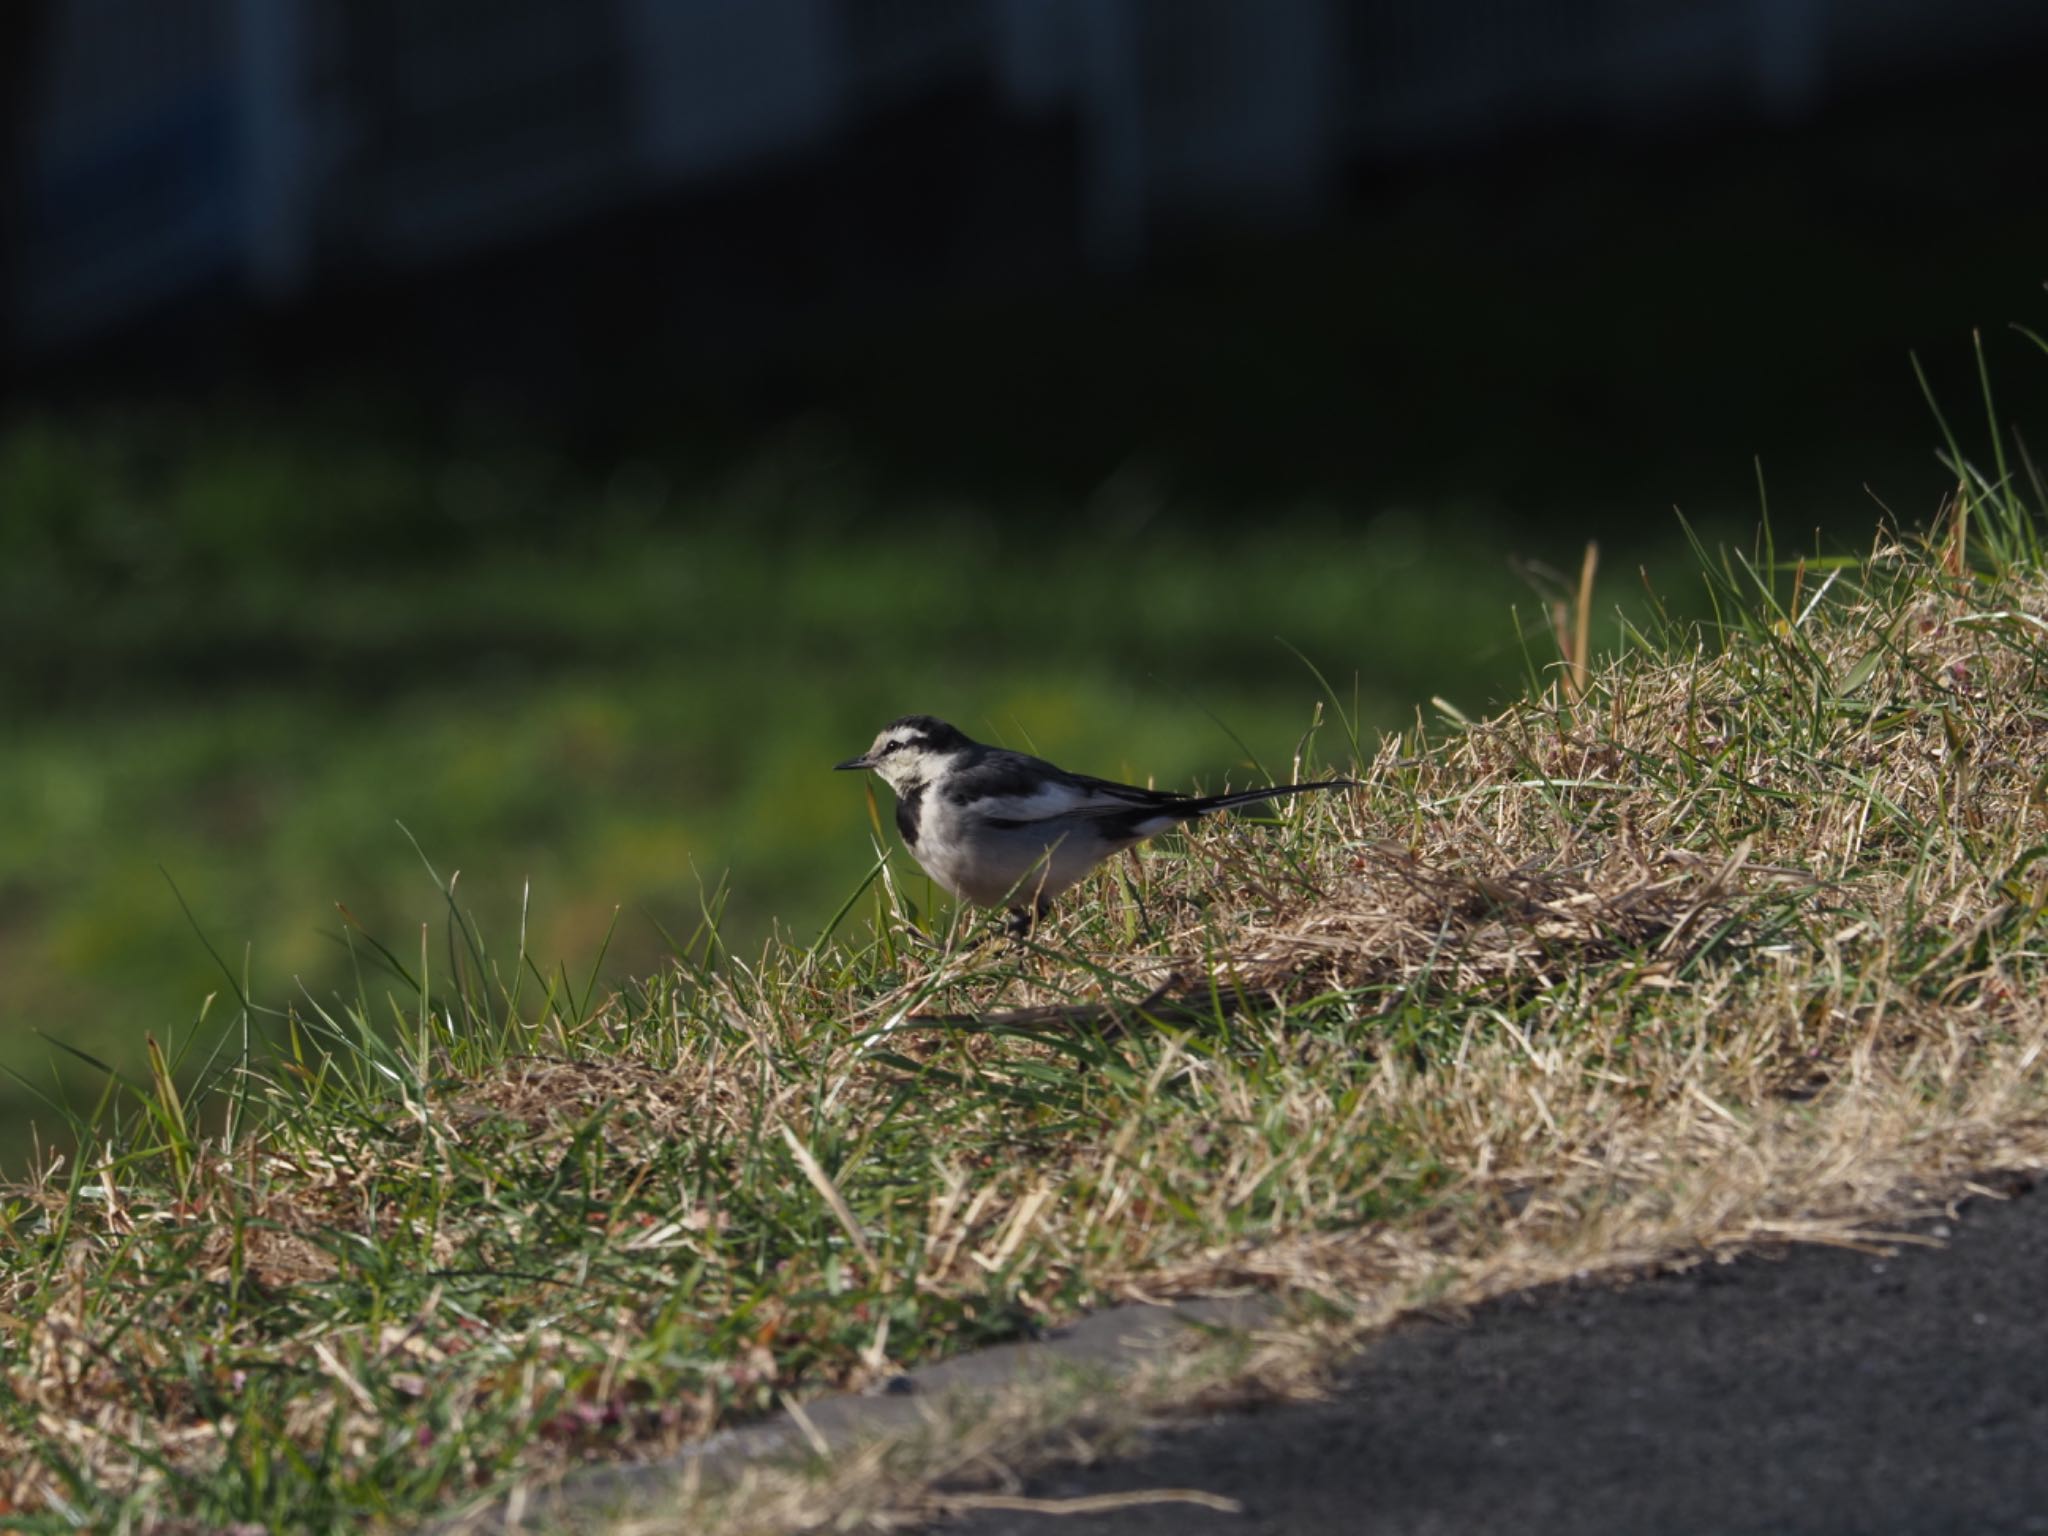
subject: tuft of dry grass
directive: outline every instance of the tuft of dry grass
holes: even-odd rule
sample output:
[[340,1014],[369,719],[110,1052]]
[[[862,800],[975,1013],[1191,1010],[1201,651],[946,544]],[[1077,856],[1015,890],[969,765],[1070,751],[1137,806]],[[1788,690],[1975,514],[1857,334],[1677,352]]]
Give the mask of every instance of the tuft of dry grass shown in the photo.
[[1974,1171],[2048,1164],[2041,914],[2048,908],[2048,586],[2027,518],[2001,483],[1971,480],[1930,540],[1885,539],[1854,562],[1704,561],[1721,620],[1705,632],[1665,621],[1597,664],[1583,648],[1497,717],[1402,733],[1353,766],[1360,789],[1289,802],[1272,823],[1223,823],[1098,878],[1030,945],[921,940],[892,865],[879,862],[862,936],[733,956],[708,917],[667,973],[593,1008],[516,956],[501,966],[452,899],[445,964],[366,946],[405,1000],[294,1007],[283,1052],[243,1047],[202,1095],[181,1097],[171,1070],[111,1093],[79,1156],[0,1196],[0,1510],[25,1518],[167,1531],[247,1521],[319,1530],[405,1522],[552,1479],[590,1459],[659,1458],[723,1425],[1113,1300],[1273,1291],[1309,1304],[1303,1330],[1107,1401],[1099,1391],[1000,1406],[848,1458],[826,1478],[763,1471],[742,1500],[698,1506],[694,1529],[882,1525],[931,1507],[931,1489],[1080,1421],[1099,1425],[1229,1381],[1300,1382],[1321,1355],[1417,1305],[1454,1306],[1572,1274],[1700,1262],[1758,1243],[1887,1241],[1888,1224],[1964,1192]]

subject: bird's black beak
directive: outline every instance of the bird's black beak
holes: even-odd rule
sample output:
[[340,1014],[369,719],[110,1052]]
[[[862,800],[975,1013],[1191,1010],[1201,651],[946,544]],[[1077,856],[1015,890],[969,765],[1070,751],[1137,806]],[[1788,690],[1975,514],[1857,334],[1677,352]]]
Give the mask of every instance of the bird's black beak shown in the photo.
[[871,764],[867,756],[863,755],[834,765],[834,771],[862,770],[869,768]]

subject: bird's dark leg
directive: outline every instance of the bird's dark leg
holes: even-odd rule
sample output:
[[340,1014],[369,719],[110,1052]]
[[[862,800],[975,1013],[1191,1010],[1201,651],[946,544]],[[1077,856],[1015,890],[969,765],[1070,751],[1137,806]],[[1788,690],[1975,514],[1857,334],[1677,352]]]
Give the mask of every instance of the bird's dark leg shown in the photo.
[[1041,895],[1028,905],[1011,907],[1004,927],[1008,936],[1021,942],[1032,935],[1037,925],[1046,915],[1050,908],[1050,901]]

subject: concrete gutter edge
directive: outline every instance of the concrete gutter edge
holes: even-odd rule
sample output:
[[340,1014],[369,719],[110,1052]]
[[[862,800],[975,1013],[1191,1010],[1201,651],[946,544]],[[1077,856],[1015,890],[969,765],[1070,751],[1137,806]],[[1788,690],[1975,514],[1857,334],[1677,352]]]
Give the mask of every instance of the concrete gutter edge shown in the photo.
[[908,1432],[939,1420],[941,1409],[996,1402],[1064,1378],[1094,1374],[1120,1384],[1197,1332],[1210,1337],[1246,1336],[1276,1320],[1284,1310],[1278,1299],[1262,1294],[1235,1298],[1124,1304],[1082,1317],[1035,1338],[997,1345],[925,1366],[891,1379],[881,1392],[829,1394],[755,1423],[728,1429],[661,1461],[596,1465],[573,1472],[560,1483],[524,1498],[503,1496],[433,1528],[446,1536],[476,1536],[519,1529],[530,1522],[545,1524],[653,1498],[690,1475],[693,1462],[699,1486],[714,1487],[737,1481],[746,1468],[771,1460],[835,1456],[857,1445]]

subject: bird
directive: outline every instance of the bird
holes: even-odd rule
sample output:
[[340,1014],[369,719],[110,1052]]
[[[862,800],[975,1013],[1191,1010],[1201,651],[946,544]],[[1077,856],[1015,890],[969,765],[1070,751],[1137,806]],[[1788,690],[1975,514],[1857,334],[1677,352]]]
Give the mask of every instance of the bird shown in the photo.
[[1193,819],[1237,806],[1324,789],[1354,787],[1358,781],[1340,778],[1192,797],[1076,774],[1037,757],[976,742],[953,726],[930,715],[907,715],[885,726],[863,754],[835,765],[835,771],[873,770],[896,794],[895,826],[913,857],[942,888],[977,906],[1011,908],[1011,932],[1027,933],[1056,897],[1116,853]]

